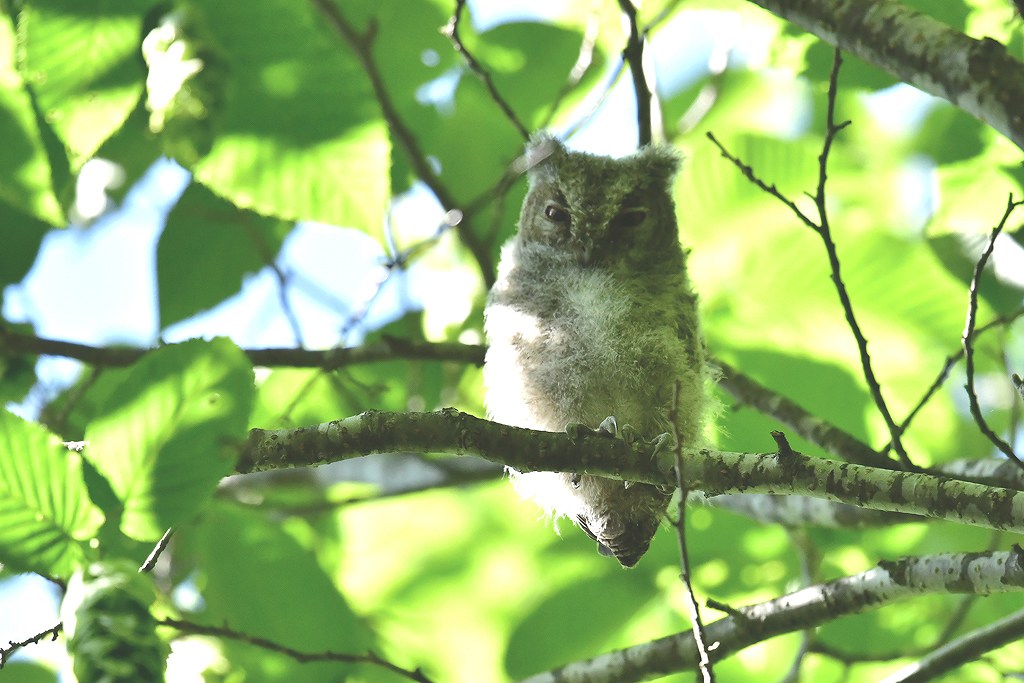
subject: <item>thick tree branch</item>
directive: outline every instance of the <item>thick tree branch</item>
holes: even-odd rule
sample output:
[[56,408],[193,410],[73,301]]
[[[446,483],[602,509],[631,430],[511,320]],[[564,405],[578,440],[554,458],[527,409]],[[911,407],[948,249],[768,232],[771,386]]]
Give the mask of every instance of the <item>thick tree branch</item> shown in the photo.
[[1003,45],[989,38],[978,39],[972,38],[931,17],[918,13],[896,0],[848,0],[838,3],[833,0],[750,0],[755,4],[801,27],[822,39],[871,63],[909,84],[946,100],[1001,132],[1019,147],[1024,148],[1024,63],[1009,55]]
[[[314,426],[282,430],[252,430],[239,455],[238,473],[302,466],[312,466],[375,453],[406,451],[463,455],[474,454],[491,461],[514,466],[519,471],[557,471],[593,474],[626,480],[675,485],[675,474],[661,471],[639,441],[628,446],[621,440],[584,435],[574,442],[565,433],[536,431],[490,422],[451,408],[431,413],[399,413],[374,411]],[[729,493],[765,493],[805,495],[875,510],[894,511],[994,529],[1024,532],[1024,492],[993,487],[930,475],[880,469],[814,458],[795,453],[746,453],[685,449],[683,479],[689,487],[711,496]]]
[[884,512],[807,496],[744,493],[722,495],[709,498],[691,496],[691,500],[740,514],[762,523],[776,523],[789,528],[819,527],[824,528],[858,528],[877,527],[909,522],[919,521],[919,517],[895,512]]
[[[987,594],[1024,590],[1024,553],[1018,545],[1010,551],[998,552],[942,554],[881,563],[868,571],[806,588],[776,599],[731,611],[733,615],[708,625],[706,632],[709,642],[715,644],[710,656],[717,662],[748,646],[782,634],[814,627],[843,616],[926,593],[966,593]],[[697,653],[691,632],[684,632],[637,646],[613,652],[530,677],[521,683],[556,683],[561,680],[591,683],[625,683],[648,680],[674,672],[695,668]]]

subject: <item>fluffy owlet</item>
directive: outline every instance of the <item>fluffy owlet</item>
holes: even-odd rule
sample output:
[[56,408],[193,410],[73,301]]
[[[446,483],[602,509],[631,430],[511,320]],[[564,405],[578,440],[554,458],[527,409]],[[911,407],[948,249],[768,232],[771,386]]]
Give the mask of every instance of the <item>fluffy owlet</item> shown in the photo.
[[[616,424],[633,428],[622,432],[649,440],[672,431],[669,419],[676,382],[680,383],[677,430],[686,447],[695,445],[703,431],[707,372],[694,295],[689,286],[669,188],[679,161],[671,147],[647,147],[628,157],[616,159],[569,151],[557,139],[538,133],[527,147],[529,186],[516,234],[502,249],[498,275],[485,310],[485,330],[490,344],[484,369],[488,417],[504,424],[556,432],[573,425],[601,426],[602,433],[616,433]],[[516,489],[556,516],[567,516],[599,544],[601,553],[614,555],[623,566],[633,566],[647,550],[669,501],[670,492],[644,483],[630,483],[594,476],[552,472],[511,473]]]

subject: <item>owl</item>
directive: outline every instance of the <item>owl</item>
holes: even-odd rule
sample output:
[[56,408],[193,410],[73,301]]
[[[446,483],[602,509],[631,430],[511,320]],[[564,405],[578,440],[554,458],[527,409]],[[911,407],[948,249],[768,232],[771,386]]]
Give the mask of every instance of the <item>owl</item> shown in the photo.
[[[487,412],[492,421],[550,432],[600,424],[599,432],[653,440],[677,432],[685,447],[695,446],[702,437],[707,408],[709,371],[699,325],[696,302],[686,274],[686,255],[680,245],[670,187],[679,160],[673,148],[650,146],[619,160],[569,150],[552,136],[542,133],[532,136],[526,151],[529,185],[515,236],[502,248],[497,278],[485,307],[485,331],[489,344],[484,367]],[[634,566],[648,548],[667,507],[672,491],[652,485],[560,472],[519,473],[509,469],[516,490],[556,517],[568,517],[596,542],[602,555],[612,555],[625,567]],[[675,430],[670,421],[677,382],[680,388]]]

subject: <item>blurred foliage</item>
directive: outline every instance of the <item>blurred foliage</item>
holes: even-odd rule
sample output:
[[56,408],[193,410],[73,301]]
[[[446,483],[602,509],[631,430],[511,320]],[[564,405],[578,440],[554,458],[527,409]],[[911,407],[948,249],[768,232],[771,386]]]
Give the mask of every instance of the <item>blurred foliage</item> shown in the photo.
[[[450,405],[482,415],[480,371],[453,362],[385,361],[336,369],[256,368],[226,338],[167,346],[129,368],[92,369],[42,408],[40,426],[0,412],[0,578],[25,569],[60,581],[96,558],[141,560],[169,524],[178,530],[156,577],[159,610],[308,651],[367,652],[444,682],[502,681],[688,629],[674,529],[665,525],[637,569],[625,573],[564,521],[560,535],[502,481],[439,487],[402,495],[374,496],[398,471],[336,468],[250,477],[213,493],[247,427],[280,428],[312,424],[373,409],[428,410]],[[387,245],[384,281],[408,266],[426,311],[395,305],[397,321],[366,333],[365,341],[413,340],[481,342],[483,288],[478,267],[453,230],[438,230],[441,213],[392,224],[401,202],[422,189],[406,146],[374,94],[382,88],[441,184],[492,261],[514,228],[524,183],[506,174],[524,141],[440,30],[454,9],[448,0],[348,0],[334,3],[373,59],[374,74],[315,2],[200,2],[26,0],[0,3],[0,286],[20,282],[37,257],[46,229],[64,229],[81,193],[79,170],[94,155],[119,164],[126,186],[106,188],[114,205],[159,155],[173,155],[195,178],[167,218],[155,258],[160,327],[191,318],[236,295],[247,277],[274,262],[297,219],[355,228]],[[650,35],[667,137],[686,156],[674,195],[710,346],[721,359],[877,448],[889,435],[873,405],[819,237],[741,175],[706,138],[707,131],[809,213],[818,176],[832,48],[741,0],[643,3],[641,22],[657,22]],[[1019,149],[960,110],[910,90],[871,65],[847,56],[841,74],[836,118],[853,122],[838,137],[829,161],[828,206],[843,273],[889,405],[897,420],[909,414],[960,342],[972,269],[1009,196],[1024,192]],[[1021,539],[948,524],[906,524],[884,529],[786,531],[720,510],[694,509],[686,521],[697,594],[739,607],[906,555],[1005,547]],[[616,69],[625,36],[617,6],[576,0],[546,7],[547,17],[496,3],[469,3],[461,36],[521,121],[563,132],[588,121]],[[962,597],[931,596],[829,622],[817,636],[852,662],[814,653],[802,661],[807,681],[872,681],[911,660],[898,654],[934,644]],[[206,637],[188,640],[206,659],[207,680],[404,680],[371,664],[303,664],[244,642]],[[910,455],[921,466],[994,453],[966,412],[961,365],[903,436]],[[1005,375],[1024,368],[1024,324],[1016,320],[979,337],[976,357],[986,419],[1001,434],[1018,429],[1019,413]],[[980,286],[979,324],[1020,312],[1024,286],[1021,212],[1016,213]],[[972,36],[991,35],[1024,54],[1024,31],[1007,1],[905,2]],[[793,634],[746,649],[715,668],[721,681],[780,680],[800,654],[801,635]],[[770,448],[775,421],[742,405],[728,405],[715,432],[722,449],[756,452]],[[179,82],[149,83],[140,45],[145,36],[187,10],[188,21],[177,26]],[[615,88],[589,132],[626,147],[636,134],[628,88]],[[0,357],[0,398],[19,401],[34,381],[31,357]],[[1019,595],[972,599],[958,633],[987,624],[1024,604]],[[1019,668],[1024,647],[1018,642],[958,673],[983,681]],[[339,305],[352,327],[364,322],[379,293],[352,286]],[[146,101],[155,87],[169,87],[175,124],[154,128]],[[54,680],[43,666],[19,664],[3,672],[13,680]],[[84,454],[66,450],[54,438],[91,440]],[[791,435],[794,448],[819,456],[820,449]]]

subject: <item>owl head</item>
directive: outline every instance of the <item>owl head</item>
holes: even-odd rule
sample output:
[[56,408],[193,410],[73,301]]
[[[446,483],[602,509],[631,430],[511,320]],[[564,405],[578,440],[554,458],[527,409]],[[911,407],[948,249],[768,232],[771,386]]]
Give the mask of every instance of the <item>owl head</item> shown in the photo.
[[572,255],[582,267],[607,265],[643,255],[647,257],[660,251],[678,252],[678,236],[671,193],[671,183],[680,159],[673,148],[662,146],[646,147],[625,158],[616,159],[567,150],[562,143],[547,133],[537,133],[530,139],[525,156],[528,169],[529,188],[520,218],[519,233],[522,239],[556,248]]

